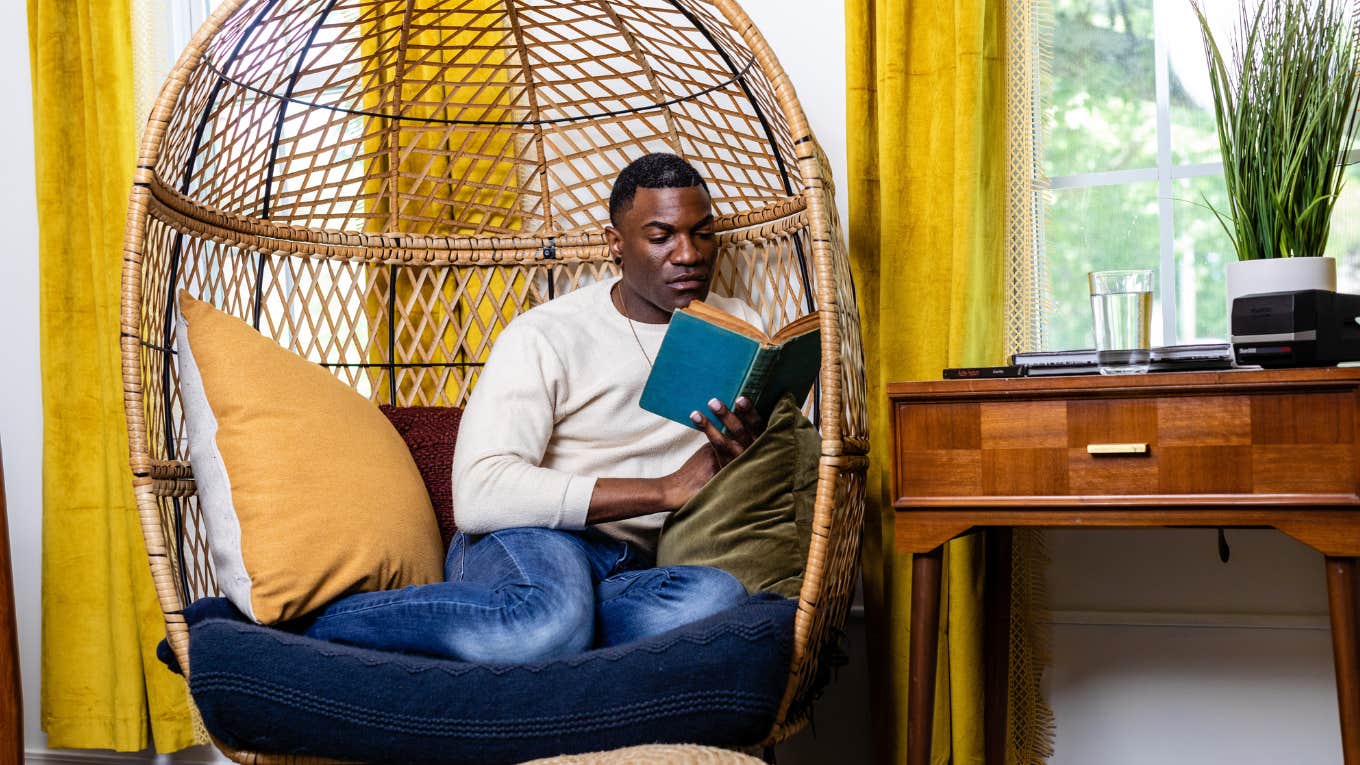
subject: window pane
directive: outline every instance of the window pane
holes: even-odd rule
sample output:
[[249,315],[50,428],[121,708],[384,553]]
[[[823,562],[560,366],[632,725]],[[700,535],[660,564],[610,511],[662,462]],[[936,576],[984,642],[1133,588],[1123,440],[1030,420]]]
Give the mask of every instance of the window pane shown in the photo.
[[1353,164],[1346,169],[1345,182],[1340,197],[1334,207],[1326,253],[1337,260],[1338,292],[1360,294],[1360,166]]
[[1153,166],[1156,162],[1156,136],[1153,55],[1152,0],[1129,0],[1117,3],[1091,0],[1055,0],[1054,11],[1055,20],[1052,106],[1055,120],[1046,142],[1045,170],[1048,177]]
[[[1235,257],[1230,240],[1211,211],[1204,206],[1206,202],[1221,210],[1227,210],[1227,199],[1222,177],[1213,176],[1177,181],[1175,185],[1177,203],[1175,207],[1179,342],[1225,340],[1228,334],[1226,295],[1224,288],[1226,267]],[[1338,291],[1360,294],[1360,167],[1353,165],[1346,170],[1346,184],[1334,210],[1327,254],[1337,261]]]
[[1220,176],[1177,180],[1173,185],[1174,205],[1178,341],[1182,343],[1226,341],[1228,333],[1225,283],[1227,263],[1236,258],[1230,239],[1210,207],[1227,212],[1227,201],[1224,183]]
[[[1123,268],[1157,268],[1159,255],[1158,208],[1155,183],[1134,184],[1054,191],[1046,225],[1046,257],[1053,304],[1049,315],[1047,345],[1049,350],[1093,347],[1087,271]],[[1160,343],[1160,295],[1154,295],[1153,342]]]
[[[1198,19],[1189,3],[1172,1],[1160,4],[1157,12],[1168,14],[1163,27],[1168,55],[1172,161],[1177,164],[1219,162],[1220,158],[1212,92]],[[1237,3],[1209,2],[1204,5],[1221,46],[1233,37],[1232,28],[1236,21]]]

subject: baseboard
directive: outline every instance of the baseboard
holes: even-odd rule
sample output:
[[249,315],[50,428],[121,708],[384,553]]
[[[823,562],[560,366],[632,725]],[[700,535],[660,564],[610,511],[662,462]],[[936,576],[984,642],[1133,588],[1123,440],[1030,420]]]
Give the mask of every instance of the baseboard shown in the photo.
[[159,765],[214,765],[228,761],[214,750],[206,748],[196,748],[169,755],[157,755],[151,751],[122,753],[102,750],[56,750],[28,748],[25,752],[25,765],[108,765],[134,763],[155,763]]
[[1298,614],[1198,613],[1140,611],[1103,611],[1055,610],[1049,614],[1049,623],[1056,626],[1180,628],[1294,630],[1329,630],[1330,626],[1327,614]]
[[97,762],[151,762],[151,755],[140,753],[106,753],[106,751],[90,751],[70,750],[66,751],[47,749],[30,749],[23,752],[23,761],[30,765],[51,763],[55,765],[75,765],[81,762],[87,765],[91,765]]
[[154,755],[149,753],[122,753],[97,751],[67,750],[26,749],[25,762],[29,765],[94,765],[98,763],[111,763],[154,762]]

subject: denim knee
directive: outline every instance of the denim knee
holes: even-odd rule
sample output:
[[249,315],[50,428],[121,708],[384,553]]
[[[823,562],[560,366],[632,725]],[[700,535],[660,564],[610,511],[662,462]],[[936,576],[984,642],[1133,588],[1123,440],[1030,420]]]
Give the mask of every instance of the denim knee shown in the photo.
[[593,639],[594,613],[592,600],[588,597],[562,597],[561,593],[530,585],[510,587],[498,592],[476,624],[454,619],[430,627],[436,631],[442,654],[477,663],[518,663],[550,660],[580,653],[588,649]]
[[451,626],[464,639],[461,653],[472,660],[493,663],[541,661],[571,655],[588,649],[594,637],[594,598],[590,568],[578,541],[569,533],[545,528],[513,528],[487,534],[468,546],[461,565],[467,566],[461,574],[489,585],[487,612],[473,620],[479,626],[471,632]]
[[598,586],[597,645],[614,645],[649,637],[703,619],[744,602],[748,596],[746,590],[734,576],[719,569],[701,566],[673,566],[633,571],[612,577]]
[[748,596],[746,589],[732,574],[724,570],[707,566],[674,566],[667,569],[670,573],[670,585],[683,588],[692,596],[685,600],[690,608],[703,613],[694,619],[702,618],[726,609],[745,601]]

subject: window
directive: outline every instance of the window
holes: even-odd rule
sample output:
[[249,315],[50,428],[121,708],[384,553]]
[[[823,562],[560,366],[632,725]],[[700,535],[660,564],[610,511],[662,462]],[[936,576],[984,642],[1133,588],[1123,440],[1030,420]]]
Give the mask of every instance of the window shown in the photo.
[[143,126],[167,75],[181,52],[191,39],[195,31],[222,0],[146,0],[133,5],[132,27],[134,47],[134,68],[136,80],[136,111],[139,130]]
[[[1045,232],[1045,255],[1051,290],[1045,344],[1050,349],[1092,347],[1086,271],[1113,268],[1154,268],[1159,272],[1152,331],[1154,345],[1226,339],[1228,329],[1224,278],[1225,264],[1235,257],[1229,239],[1205,201],[1223,211],[1226,203],[1210,89],[1198,22],[1187,0],[1055,0],[1050,121],[1043,166],[1052,191]],[[1337,260],[1339,290],[1360,291],[1360,171],[1352,165],[1334,214],[1327,254]],[[1237,0],[1206,0],[1212,23],[1226,34],[1237,12]]]

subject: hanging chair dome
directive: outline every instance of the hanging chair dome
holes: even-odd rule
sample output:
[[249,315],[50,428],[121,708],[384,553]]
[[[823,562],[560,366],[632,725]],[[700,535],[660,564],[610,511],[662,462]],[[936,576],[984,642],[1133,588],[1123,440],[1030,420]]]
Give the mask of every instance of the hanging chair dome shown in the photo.
[[713,290],[748,301],[773,328],[816,309],[821,312],[822,370],[810,407],[823,436],[814,532],[795,630],[795,655],[773,742],[803,726],[825,649],[845,618],[856,575],[868,443],[858,313],[829,171],[787,77],[751,21],[733,0],[225,0],[183,52],[153,109],[138,158],[124,255],[123,348],[133,475],[170,644],[187,673],[189,636],[178,613],[189,601],[218,592],[193,491],[175,361],[174,295],[182,289],[246,321],[380,404],[461,406],[501,328],[522,311],[616,272],[603,236],[612,181],[626,164],[651,151],[677,152],[707,178],[722,259]]
[[207,41],[172,110],[156,157],[143,158],[187,210],[219,216],[222,223],[249,221],[260,235],[317,242],[317,232],[440,237],[551,237],[596,231],[608,221],[607,199],[612,179],[632,160],[650,151],[672,151],[688,159],[706,177],[717,214],[749,213],[797,193],[805,183],[794,148],[795,134],[806,141],[807,125],[792,127],[775,91],[788,81],[771,79],[720,9],[704,2],[466,2],[358,2],[354,0],[243,2]]

